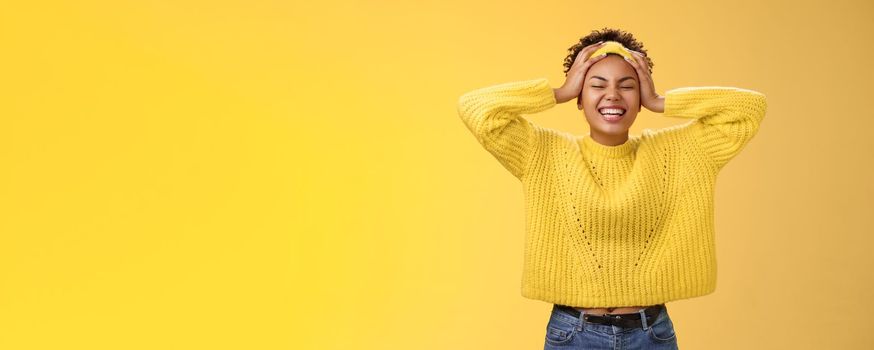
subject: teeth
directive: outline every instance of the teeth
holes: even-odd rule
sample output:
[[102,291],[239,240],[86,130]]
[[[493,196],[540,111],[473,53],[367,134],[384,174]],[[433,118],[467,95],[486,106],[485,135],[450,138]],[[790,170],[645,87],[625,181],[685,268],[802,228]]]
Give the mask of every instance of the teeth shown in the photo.
[[598,111],[602,114],[620,115],[624,114],[625,110],[621,109],[609,108],[603,108],[605,109],[601,109]]

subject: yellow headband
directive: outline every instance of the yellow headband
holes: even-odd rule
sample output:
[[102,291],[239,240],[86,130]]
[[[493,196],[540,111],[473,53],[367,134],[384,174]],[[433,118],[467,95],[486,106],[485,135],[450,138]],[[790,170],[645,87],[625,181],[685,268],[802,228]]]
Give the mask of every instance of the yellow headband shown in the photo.
[[614,53],[624,57],[628,59],[634,60],[634,57],[630,51],[624,47],[621,43],[613,41],[608,41],[594,52],[590,57],[595,57],[605,53]]

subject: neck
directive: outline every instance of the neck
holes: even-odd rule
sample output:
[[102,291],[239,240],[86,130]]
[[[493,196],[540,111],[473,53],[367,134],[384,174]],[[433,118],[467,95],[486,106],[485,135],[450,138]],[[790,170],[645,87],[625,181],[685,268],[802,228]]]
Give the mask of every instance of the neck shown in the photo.
[[603,134],[593,131],[590,134],[592,139],[598,143],[603,145],[610,146],[615,146],[623,144],[628,140],[628,132],[618,135],[613,135]]

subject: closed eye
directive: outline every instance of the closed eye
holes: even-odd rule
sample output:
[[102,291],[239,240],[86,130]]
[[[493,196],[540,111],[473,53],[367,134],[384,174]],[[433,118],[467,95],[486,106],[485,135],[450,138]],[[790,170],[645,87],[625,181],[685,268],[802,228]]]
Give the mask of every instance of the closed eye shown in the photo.
[[[593,88],[605,88],[602,86],[590,86]],[[622,87],[620,88],[627,89],[634,89],[634,87]]]

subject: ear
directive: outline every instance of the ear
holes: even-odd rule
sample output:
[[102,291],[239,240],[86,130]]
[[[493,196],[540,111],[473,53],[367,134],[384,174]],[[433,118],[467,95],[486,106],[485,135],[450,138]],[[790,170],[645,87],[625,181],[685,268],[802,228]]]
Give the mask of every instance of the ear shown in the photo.
[[582,110],[583,109],[582,100],[582,91],[577,97],[577,104],[578,110]]

